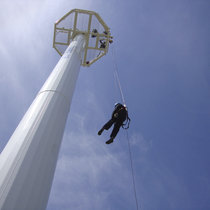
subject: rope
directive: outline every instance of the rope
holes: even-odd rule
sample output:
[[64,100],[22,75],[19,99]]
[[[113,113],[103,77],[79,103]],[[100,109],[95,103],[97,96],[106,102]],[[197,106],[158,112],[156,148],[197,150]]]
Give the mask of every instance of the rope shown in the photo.
[[[128,146],[130,161],[131,170],[133,186],[134,194],[135,199],[136,207],[137,210],[139,209],[138,207],[138,203],[136,189],[135,179],[134,174],[133,163],[131,150],[129,138],[128,131],[126,130]],[[119,73],[117,64],[116,59],[116,54],[114,50],[114,48],[112,48],[113,61],[114,67],[114,76],[119,88],[121,96],[122,101],[124,105],[126,105],[124,96],[121,85],[119,77]]]
[[136,189],[135,179],[134,174],[133,163],[132,159],[132,155],[131,151],[129,138],[128,131],[126,130],[128,146],[130,161],[130,163],[132,175],[133,186],[135,199],[136,205],[136,209],[138,210],[139,208],[138,207],[138,203]]
[[114,70],[114,76],[117,83],[120,91],[121,97],[123,104],[127,104],[125,102],[125,100],[122,89],[119,77],[118,68],[116,60],[116,54],[113,47],[112,49],[113,58]]

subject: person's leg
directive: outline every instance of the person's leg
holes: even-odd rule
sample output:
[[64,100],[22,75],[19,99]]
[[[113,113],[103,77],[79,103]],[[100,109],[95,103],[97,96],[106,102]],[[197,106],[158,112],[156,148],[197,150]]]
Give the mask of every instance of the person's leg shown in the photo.
[[116,122],[114,125],[114,127],[110,136],[110,139],[105,143],[108,144],[112,143],[114,139],[119,131],[122,124],[121,122]]
[[99,130],[98,135],[101,135],[105,128],[106,131],[107,130],[113,125],[114,121],[112,118],[111,120],[110,120]]
[[115,121],[112,119],[111,119],[102,127],[106,130],[107,130],[112,126]]
[[114,125],[114,127],[110,136],[110,137],[114,139],[119,131],[122,124],[118,122],[117,121]]

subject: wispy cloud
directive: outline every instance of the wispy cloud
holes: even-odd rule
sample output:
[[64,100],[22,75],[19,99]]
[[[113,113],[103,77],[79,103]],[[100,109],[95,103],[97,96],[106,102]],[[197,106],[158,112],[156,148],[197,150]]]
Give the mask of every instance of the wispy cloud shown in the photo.
[[[125,175],[127,170],[125,169],[120,158],[121,154],[113,154],[107,146],[95,135],[86,132],[78,133],[72,132],[65,135],[57,167],[54,186],[52,190],[49,209],[54,205],[59,204],[56,202],[63,202],[63,205],[67,205],[74,209],[104,209],[103,206],[108,206],[109,195],[123,186],[124,178],[121,173],[123,170]],[[112,176],[113,181],[109,181]],[[78,203],[78,198],[81,201]]]
[[130,137],[129,136],[131,146],[136,148],[134,149],[137,150],[141,153],[144,152],[144,153],[148,152],[148,151],[152,146],[152,140],[146,140],[141,133],[132,133]]

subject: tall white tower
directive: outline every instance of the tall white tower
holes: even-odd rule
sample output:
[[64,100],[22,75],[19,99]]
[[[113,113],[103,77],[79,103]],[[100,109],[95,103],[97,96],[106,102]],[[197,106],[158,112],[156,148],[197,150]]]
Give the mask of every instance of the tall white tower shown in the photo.
[[106,54],[109,44],[112,40],[109,29],[97,13],[90,11],[74,9],[68,13],[58,21],[55,24],[53,46],[62,57],[41,89],[11,137],[0,156],[0,210],[42,210],[46,209],[48,199],[54,174],[55,169],[60,146],[69,110],[79,71],[81,65],[85,66],[89,66],[104,55]]

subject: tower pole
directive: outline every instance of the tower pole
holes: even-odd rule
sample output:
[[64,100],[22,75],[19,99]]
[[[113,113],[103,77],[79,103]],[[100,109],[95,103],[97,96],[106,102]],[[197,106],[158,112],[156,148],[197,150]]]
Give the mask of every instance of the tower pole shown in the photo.
[[0,156],[0,210],[43,210],[46,208],[56,165],[59,150],[72,98],[82,61],[86,40],[84,35],[77,35],[70,44],[41,89],[16,129],[2,152]]

